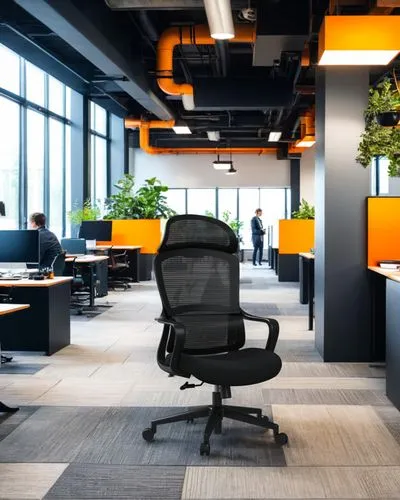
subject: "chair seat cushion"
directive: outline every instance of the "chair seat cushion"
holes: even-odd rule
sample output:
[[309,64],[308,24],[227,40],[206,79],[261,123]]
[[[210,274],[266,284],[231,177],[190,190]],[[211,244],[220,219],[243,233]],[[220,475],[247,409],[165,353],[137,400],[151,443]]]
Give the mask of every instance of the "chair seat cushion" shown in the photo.
[[198,379],[207,383],[215,385],[236,386],[250,385],[262,382],[273,378],[280,372],[282,365],[280,357],[273,352],[258,348],[248,348],[220,354],[201,356],[195,355],[181,354],[180,364],[180,368],[184,371],[191,374]]

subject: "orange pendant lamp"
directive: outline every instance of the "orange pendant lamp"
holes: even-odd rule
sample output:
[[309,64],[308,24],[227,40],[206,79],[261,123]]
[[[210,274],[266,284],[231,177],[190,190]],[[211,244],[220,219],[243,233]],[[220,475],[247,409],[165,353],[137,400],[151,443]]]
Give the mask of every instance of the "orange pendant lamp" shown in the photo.
[[369,65],[387,65],[400,51],[400,16],[379,16],[368,15],[364,16],[325,16],[319,35],[318,61],[320,65],[346,65],[350,66]]

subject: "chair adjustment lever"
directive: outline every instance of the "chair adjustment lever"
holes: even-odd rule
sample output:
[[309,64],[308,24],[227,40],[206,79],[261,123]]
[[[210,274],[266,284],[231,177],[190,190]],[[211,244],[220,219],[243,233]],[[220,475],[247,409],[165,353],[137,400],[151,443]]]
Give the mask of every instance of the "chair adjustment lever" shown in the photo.
[[190,384],[187,382],[185,382],[180,388],[180,390],[184,390],[186,389],[198,387],[203,385],[205,383],[203,382],[199,384]]

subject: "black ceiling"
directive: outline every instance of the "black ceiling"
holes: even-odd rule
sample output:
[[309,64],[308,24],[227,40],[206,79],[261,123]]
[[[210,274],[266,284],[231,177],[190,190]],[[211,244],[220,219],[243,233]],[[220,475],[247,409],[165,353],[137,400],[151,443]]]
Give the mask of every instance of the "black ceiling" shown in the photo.
[[[193,83],[204,86],[204,93],[212,94],[213,77],[247,85],[248,78],[260,81],[288,81],[294,88],[289,104],[281,107],[253,106],[244,109],[184,110],[180,97],[165,95],[158,87],[156,77],[156,51],[157,41],[164,30],[171,26],[189,26],[208,23],[200,1],[192,0],[177,2],[186,7],[170,9],[177,1],[142,0],[128,2],[137,6],[128,10],[114,10],[107,6],[121,0],[3,0],[0,3],[0,40],[31,61],[120,116],[128,115],[153,119],[184,119],[193,131],[191,137],[179,137],[167,130],[151,132],[151,140],[154,145],[173,147],[203,147],[217,144],[208,142],[206,130],[219,130],[221,138],[219,146],[248,147],[269,147],[268,134],[271,129],[279,129],[283,132],[282,143],[291,141],[298,136],[299,116],[314,103],[314,65],[301,67],[300,62],[301,54],[297,52],[283,52],[280,61],[273,66],[253,67],[253,47],[249,44],[218,44],[214,46],[179,46],[174,52],[174,79],[178,82]],[[327,0],[313,0],[311,4],[308,40],[310,48],[311,61],[315,63],[317,38],[321,21],[332,3]],[[338,0],[334,3],[341,14],[366,14],[373,8],[374,0]],[[257,0],[232,0],[235,23],[247,22],[241,17],[241,8],[251,6],[256,8]],[[287,9],[293,7],[309,0],[284,0]],[[381,76],[383,70],[379,69],[370,75],[372,82]],[[267,3],[280,4],[283,0],[263,0]],[[280,23],[285,28],[286,18]],[[138,8],[145,4],[148,9]]]

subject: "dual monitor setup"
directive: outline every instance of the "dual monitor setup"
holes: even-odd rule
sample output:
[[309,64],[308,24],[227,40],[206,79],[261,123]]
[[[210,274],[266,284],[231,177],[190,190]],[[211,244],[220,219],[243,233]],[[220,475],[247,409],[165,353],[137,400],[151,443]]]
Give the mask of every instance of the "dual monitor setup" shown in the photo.
[[[40,260],[40,233],[36,230],[0,230],[0,270],[5,269],[25,268],[26,265],[38,267]],[[94,240],[106,242],[111,242],[112,238],[112,221],[83,221],[79,233],[79,238],[83,238],[85,242],[89,240]]]

